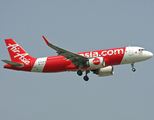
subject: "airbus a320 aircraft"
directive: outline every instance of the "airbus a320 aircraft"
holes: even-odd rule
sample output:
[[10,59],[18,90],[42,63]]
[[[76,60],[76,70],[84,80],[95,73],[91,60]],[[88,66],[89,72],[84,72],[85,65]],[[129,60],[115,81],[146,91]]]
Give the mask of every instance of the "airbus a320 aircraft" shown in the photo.
[[131,64],[132,68],[132,71],[135,72],[136,70],[134,67],[134,63],[144,61],[151,58],[153,55],[152,53],[148,51],[141,47],[126,47],[110,49],[94,51],[78,53],[77,54],[64,49],[54,45],[50,43],[49,42],[44,36],[42,36],[48,46],[55,50],[58,54],[57,56],[53,56],[40,58],[34,58],[32,57],[24,50],[12,39],[5,39],[6,45],[12,61],[6,60],[1,60],[6,63],[7,63],[4,67],[4,68],[16,70],[33,72],[50,73],[58,72],[71,71],[77,71],[77,75],[81,76],[84,70],[85,72],[85,76],[83,77],[85,81],[89,81],[89,77],[87,75],[90,71],[99,76],[109,76],[114,74],[114,71],[113,66],[116,65],[127,64]]

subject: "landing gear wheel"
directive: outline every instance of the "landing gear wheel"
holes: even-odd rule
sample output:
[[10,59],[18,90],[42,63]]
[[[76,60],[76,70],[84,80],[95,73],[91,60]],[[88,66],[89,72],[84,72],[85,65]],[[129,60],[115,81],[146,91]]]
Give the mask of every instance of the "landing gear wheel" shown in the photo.
[[82,75],[82,71],[80,70],[78,70],[77,73],[80,77]]
[[132,68],[132,71],[135,72],[137,70],[134,68]]
[[133,73],[134,72],[137,70],[134,68],[134,63],[131,63]]
[[89,77],[88,76],[84,76],[84,80],[87,81],[89,80]]

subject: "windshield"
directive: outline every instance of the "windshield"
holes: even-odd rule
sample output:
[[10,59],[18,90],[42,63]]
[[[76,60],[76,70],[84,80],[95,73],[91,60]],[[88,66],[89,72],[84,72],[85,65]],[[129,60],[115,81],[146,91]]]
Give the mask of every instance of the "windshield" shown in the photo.
[[145,51],[145,49],[139,49],[139,51]]

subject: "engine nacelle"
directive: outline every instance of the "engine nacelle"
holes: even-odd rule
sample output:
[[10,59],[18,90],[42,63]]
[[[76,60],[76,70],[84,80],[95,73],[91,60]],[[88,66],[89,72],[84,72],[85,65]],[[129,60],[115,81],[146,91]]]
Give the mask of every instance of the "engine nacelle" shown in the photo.
[[88,59],[90,60],[88,61],[87,61],[86,65],[90,67],[92,69],[97,69],[105,66],[105,61],[103,57],[99,57],[95,58]]
[[101,77],[102,76],[109,76],[114,74],[114,70],[113,66],[106,66],[108,67],[101,68],[94,71],[93,72]]

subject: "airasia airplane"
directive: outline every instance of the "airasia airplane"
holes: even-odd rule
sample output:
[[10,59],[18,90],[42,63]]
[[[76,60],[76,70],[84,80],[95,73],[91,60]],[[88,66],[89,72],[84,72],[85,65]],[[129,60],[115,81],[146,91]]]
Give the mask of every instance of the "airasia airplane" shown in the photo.
[[151,58],[153,55],[152,53],[148,51],[141,47],[126,47],[110,49],[94,51],[78,53],[77,54],[64,49],[54,45],[50,43],[49,42],[44,36],[42,36],[48,46],[55,50],[58,54],[58,56],[54,56],[39,58],[34,58],[32,57],[24,50],[12,39],[5,39],[6,45],[12,61],[6,60],[1,60],[6,63],[7,63],[4,67],[4,68],[22,71],[37,72],[47,73],[51,73],[69,71],[77,71],[77,75],[81,76],[84,70],[85,72],[85,76],[83,77],[85,81],[89,81],[89,77],[87,75],[90,71],[99,76],[109,76],[114,74],[114,71],[113,66],[116,65],[127,64],[131,64],[132,68],[132,71],[135,72],[136,70],[134,67],[134,63],[144,61]]

